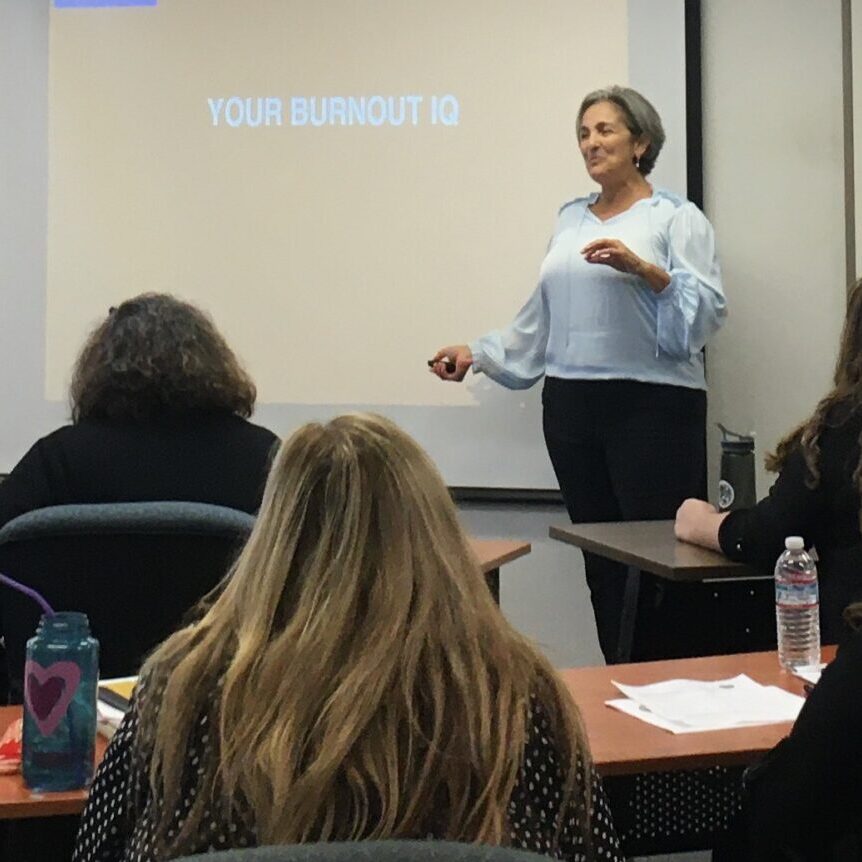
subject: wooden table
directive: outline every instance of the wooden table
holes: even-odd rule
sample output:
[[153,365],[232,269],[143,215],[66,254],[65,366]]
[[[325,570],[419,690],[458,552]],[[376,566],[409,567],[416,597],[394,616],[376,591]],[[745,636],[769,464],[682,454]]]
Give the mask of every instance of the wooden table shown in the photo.
[[[26,788],[20,773],[15,775],[0,775],[0,820],[31,817],[43,817],[76,814],[81,812],[87,797],[87,790],[53,793],[33,793]],[[9,724],[14,720],[21,717],[21,706],[0,707],[0,736],[4,733]],[[96,763],[100,761],[104,754],[107,743],[102,735],[97,735],[96,746]]]
[[499,604],[499,569],[503,565],[527,554],[532,550],[530,543],[522,541],[496,539],[492,540],[471,538],[470,542],[494,598]]
[[[25,787],[20,775],[0,776],[0,819],[10,819],[28,817],[43,817],[81,813],[86,798],[86,791],[40,794],[33,794]],[[499,600],[499,570],[501,566],[529,553],[531,549],[530,543],[522,541],[471,539],[470,542],[482,570],[496,599]],[[0,736],[10,722],[21,715],[21,707],[0,707]],[[97,736],[97,762],[102,758],[107,743],[102,736]]]
[[[801,695],[803,682],[779,669],[776,652],[572,669],[558,671],[581,711],[595,764],[602,775],[624,775],[655,771],[681,770],[712,766],[750,763],[774,746],[789,730],[790,724],[786,723],[714,732],[675,735],[605,706],[605,701],[622,696],[611,684],[612,679],[629,684],[644,684],[678,677],[713,680],[746,673],[759,683],[778,685]],[[86,791],[34,794],[25,788],[20,775],[0,776],[0,819],[50,816],[81,813],[86,799]],[[0,735],[10,722],[21,715],[21,707],[0,707]],[[96,761],[102,758],[106,744],[103,737],[97,736]],[[835,647],[826,647],[823,652],[824,661],[834,658]]]
[[[563,670],[559,672],[582,714],[595,764],[602,775],[631,775],[646,772],[684,770],[716,766],[744,765],[752,763],[778,743],[790,731],[791,723],[774,724],[720,731],[674,734],[643,722],[607,706],[605,701],[624,696],[612,685],[612,680],[635,685],[647,684],[675,678],[716,680],[744,673],[761,684],[775,685],[797,694],[803,694],[804,681],[781,669],[775,652],[766,652]],[[835,647],[824,647],[822,660],[829,661],[834,657]]]
[[743,564],[730,560],[721,553],[677,540],[674,535],[673,520],[553,525],[549,530],[550,537],[628,566],[628,570],[620,632],[618,659],[625,662],[631,655],[641,571],[676,582],[702,582],[728,580],[771,580],[770,576]]

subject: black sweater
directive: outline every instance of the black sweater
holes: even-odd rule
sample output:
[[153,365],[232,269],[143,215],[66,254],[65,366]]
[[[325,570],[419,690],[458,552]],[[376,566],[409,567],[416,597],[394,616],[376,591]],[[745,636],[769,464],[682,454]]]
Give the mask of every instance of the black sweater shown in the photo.
[[209,413],[142,423],[89,421],[63,427],[36,442],[0,486],[0,526],[22,513],[49,506],[73,503],[133,502],[170,500],[211,503],[255,513],[259,507],[272,451],[278,439],[272,432],[234,415]]
[[770,753],[763,762],[747,774],[748,797],[747,809],[753,859],[822,862],[833,860],[859,860],[862,856],[862,765],[862,634],[857,633],[843,647],[807,700],[789,736]]
[[719,539],[723,552],[732,559],[748,563],[768,574],[772,573],[776,560],[783,550],[785,537],[792,535],[803,536],[807,547],[817,547],[820,586],[821,636],[824,643],[837,643],[844,635],[842,613],[847,604],[862,598],[862,535],[860,531],[860,496],[851,479],[860,459],[859,436],[862,431],[862,413],[855,413],[839,423],[834,422],[825,428],[820,439],[820,480],[814,489],[805,484],[808,476],[801,450],[790,456],[768,495],[753,508],[732,512],[721,524]]

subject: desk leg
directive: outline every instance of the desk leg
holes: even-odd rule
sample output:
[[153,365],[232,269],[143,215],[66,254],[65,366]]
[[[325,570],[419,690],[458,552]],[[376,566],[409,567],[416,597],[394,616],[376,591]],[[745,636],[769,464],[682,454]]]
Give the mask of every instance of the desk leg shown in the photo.
[[619,640],[616,659],[618,663],[630,662],[637,614],[641,572],[637,567],[631,566],[627,568],[627,573],[620,626]]
[[499,605],[499,568],[495,568],[486,572],[485,575],[486,582],[493,597],[495,602]]

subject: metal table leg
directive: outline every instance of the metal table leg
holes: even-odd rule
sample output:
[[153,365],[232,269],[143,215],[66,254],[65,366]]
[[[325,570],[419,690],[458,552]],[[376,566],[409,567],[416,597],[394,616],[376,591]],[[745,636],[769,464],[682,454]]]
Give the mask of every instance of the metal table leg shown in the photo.
[[500,567],[488,570],[485,574],[486,583],[487,583],[495,602],[499,605],[499,579]]
[[618,663],[630,662],[637,614],[641,574],[640,569],[634,566],[629,566],[627,572],[616,659]]

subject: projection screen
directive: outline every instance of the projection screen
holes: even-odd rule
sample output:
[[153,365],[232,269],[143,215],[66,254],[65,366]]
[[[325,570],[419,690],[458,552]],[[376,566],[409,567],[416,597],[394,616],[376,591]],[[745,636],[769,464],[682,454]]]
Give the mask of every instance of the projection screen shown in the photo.
[[143,291],[168,291],[208,309],[252,374],[259,389],[258,420],[284,435],[305,421],[359,409],[377,410],[397,420],[430,451],[450,485],[542,489],[556,487],[541,436],[539,390],[509,393],[477,374],[460,386],[443,384],[427,372],[426,360],[442,344],[464,342],[509,322],[532,289],[557,210],[566,201],[591,189],[575,143],[575,110],[585,92],[612,82],[631,84],[655,102],[667,127],[668,144],[652,180],[686,193],[684,26],[682,0],[530,0],[124,0],[54,0],[50,13],[47,241],[44,332],[44,399],[58,403],[66,397],[70,368],[86,332],[112,305]]

